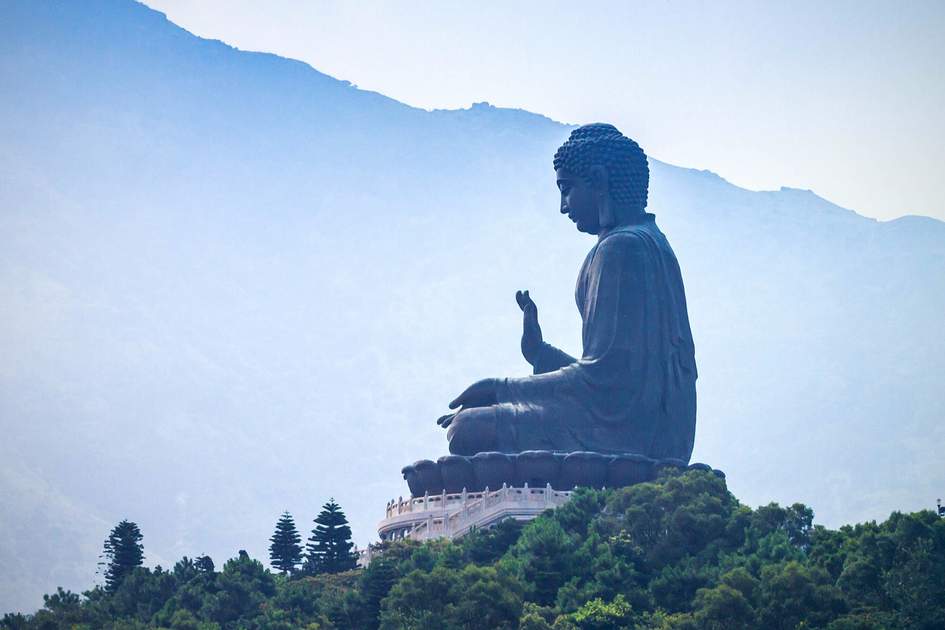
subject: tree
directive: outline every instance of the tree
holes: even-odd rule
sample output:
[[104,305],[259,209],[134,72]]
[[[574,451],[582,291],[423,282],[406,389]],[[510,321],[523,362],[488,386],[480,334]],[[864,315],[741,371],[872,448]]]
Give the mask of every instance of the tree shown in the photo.
[[274,534],[270,539],[271,543],[269,549],[271,565],[285,574],[294,572],[302,560],[302,548],[300,544],[301,538],[297,531],[293,518],[286,510],[277,522]]
[[29,628],[32,620],[21,613],[6,613],[0,621],[0,627],[11,630],[25,630]]
[[197,557],[194,561],[194,566],[199,573],[206,574],[213,574],[215,567],[213,560],[207,555],[203,555]]
[[522,597],[523,585],[513,577],[490,567],[467,566],[460,570],[437,566],[431,571],[415,570],[396,583],[381,603],[380,630],[393,630],[403,628],[441,628],[445,630],[487,630],[516,628],[522,612]]
[[109,593],[114,593],[129,574],[137,567],[143,564],[143,546],[141,542],[143,537],[137,524],[123,519],[110,533],[104,544],[103,556],[106,567],[105,575],[106,589]]
[[360,595],[360,606],[363,611],[367,628],[376,628],[378,623],[378,617],[382,600],[388,595],[391,588],[402,576],[399,570],[397,559],[383,555],[379,555],[366,567],[359,577],[358,588]]
[[724,583],[711,588],[703,588],[698,590],[693,602],[693,619],[699,629],[712,630],[748,630],[759,627],[754,610],[748,600],[742,592]]
[[582,630],[607,630],[632,627],[632,609],[622,595],[617,595],[613,602],[605,602],[600,598],[596,598],[587,602],[575,612],[567,616],[566,619]]
[[177,578],[170,572],[166,572],[159,566],[152,570],[142,567],[136,567],[124,578],[119,586],[109,597],[109,609],[116,617],[134,619],[142,623],[147,623],[153,615],[162,609],[169,599],[173,597],[178,587]]
[[508,571],[516,576],[524,583],[531,586],[531,600],[545,606],[554,604],[558,589],[578,573],[580,569],[575,561],[576,542],[555,519],[539,517],[523,529],[519,539],[501,562]]
[[314,521],[316,525],[306,547],[306,572],[311,573],[336,573],[356,568],[356,558],[352,551],[351,530],[345,515],[338,504],[332,498],[323,507],[322,511]]
[[179,583],[183,584],[200,575],[212,574],[214,570],[213,560],[205,555],[192,559],[185,556],[174,565],[172,572],[175,578]]
[[238,621],[243,621],[242,626],[251,624],[245,623],[261,615],[265,604],[276,592],[276,583],[271,573],[257,560],[252,559],[245,550],[240,550],[237,558],[230,559],[224,565],[218,580],[219,592],[201,607],[201,613],[206,615],[210,621],[216,622],[225,627],[235,627]]

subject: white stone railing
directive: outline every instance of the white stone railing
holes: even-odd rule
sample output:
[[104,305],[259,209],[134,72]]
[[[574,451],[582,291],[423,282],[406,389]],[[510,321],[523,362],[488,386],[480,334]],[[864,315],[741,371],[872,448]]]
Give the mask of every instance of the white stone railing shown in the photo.
[[455,538],[466,534],[471,529],[488,527],[506,518],[514,518],[518,520],[530,520],[545,510],[561,505],[569,500],[571,491],[554,491],[549,484],[543,488],[530,488],[527,484],[520,488],[506,486],[494,491],[487,489],[481,492],[444,493],[388,502],[385,520],[380,524],[379,534],[398,528],[399,535],[418,540],[442,537]]
[[481,498],[484,492],[468,492],[447,494],[444,490],[442,494],[431,495],[427,494],[423,497],[409,498],[405,500],[401,497],[388,503],[386,511],[386,518],[409,513],[434,510],[444,510],[463,503]]

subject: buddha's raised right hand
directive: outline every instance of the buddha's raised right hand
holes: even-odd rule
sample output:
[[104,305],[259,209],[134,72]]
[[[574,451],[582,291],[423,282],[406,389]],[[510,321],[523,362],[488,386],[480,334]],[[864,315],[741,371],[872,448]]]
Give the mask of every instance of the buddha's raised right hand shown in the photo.
[[529,295],[529,291],[516,291],[516,300],[523,313],[523,332],[521,342],[521,350],[524,357],[529,364],[534,365],[538,357],[543,342],[543,338],[537,315],[537,306]]

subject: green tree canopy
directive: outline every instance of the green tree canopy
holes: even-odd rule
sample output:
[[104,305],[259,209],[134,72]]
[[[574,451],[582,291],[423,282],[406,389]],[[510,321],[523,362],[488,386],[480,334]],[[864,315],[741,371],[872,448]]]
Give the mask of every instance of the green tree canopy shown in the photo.
[[[770,504],[753,510],[740,504],[728,491],[723,480],[705,471],[667,472],[654,482],[608,491],[577,490],[568,503],[523,525],[507,523],[451,541],[443,539],[419,543],[410,539],[379,544],[368,568],[313,575],[275,575],[243,551],[216,573],[210,560],[182,558],[171,571],[134,566],[114,590],[96,587],[80,596],[62,589],[46,597],[44,608],[31,615],[7,614],[0,627],[28,630],[52,628],[161,628],[203,630],[253,629],[366,630],[401,628],[571,630],[632,628],[642,630],[752,630],[756,628],[844,630],[939,630],[945,627],[945,520],[930,510],[907,514],[894,513],[888,519],[830,530],[813,524],[813,513],[807,506]],[[351,542],[345,519],[332,500],[316,520],[325,539]],[[350,545],[333,545],[347,553],[351,568]]]
[[276,525],[274,534],[270,539],[269,551],[271,564],[278,570],[285,574],[293,573],[301,562],[302,556],[301,538],[296,528],[294,521],[287,510],[281,516]]
[[126,577],[137,567],[141,566],[144,558],[142,541],[143,537],[137,524],[127,520],[123,520],[113,528],[104,544],[103,555],[105,566],[105,573],[106,591],[114,593]]
[[314,520],[316,525],[306,547],[306,572],[311,574],[324,573],[338,573],[356,568],[356,557],[352,550],[353,546],[351,530],[345,515],[338,504],[332,498],[323,507],[322,511]]

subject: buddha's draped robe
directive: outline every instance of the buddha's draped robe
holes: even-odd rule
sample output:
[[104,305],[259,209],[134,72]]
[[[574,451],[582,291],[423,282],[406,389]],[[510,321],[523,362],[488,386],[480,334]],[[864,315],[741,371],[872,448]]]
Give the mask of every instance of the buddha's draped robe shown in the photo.
[[[603,453],[638,453],[657,458],[677,458],[688,462],[693,448],[696,412],[696,368],[683,284],[676,256],[650,213],[634,224],[621,226],[601,234],[584,262],[577,281],[576,300],[583,322],[583,353],[579,361],[545,343],[534,364],[535,376],[499,380],[498,403],[488,409],[495,421],[494,448],[505,453],[527,450],[592,451]],[[475,430],[473,424],[463,428],[460,414],[456,431]]]

